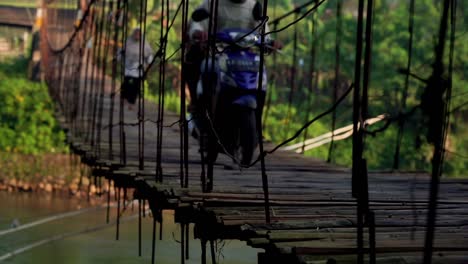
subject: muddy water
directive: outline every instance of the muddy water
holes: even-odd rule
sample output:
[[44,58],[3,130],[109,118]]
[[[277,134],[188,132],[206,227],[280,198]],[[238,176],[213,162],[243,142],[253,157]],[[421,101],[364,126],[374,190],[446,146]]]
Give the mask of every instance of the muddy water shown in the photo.
[[[152,219],[148,217],[142,219],[142,256],[138,257],[138,228],[137,205],[133,211],[130,205],[123,215],[123,221],[120,226],[120,241],[115,241],[116,225],[106,225],[106,208],[88,204],[86,200],[71,199],[26,193],[13,193],[0,192],[0,263],[38,263],[57,264],[69,263],[73,264],[92,263],[151,263],[152,223]],[[180,229],[178,225],[174,224],[172,211],[165,211],[163,217],[163,240],[156,240],[156,263],[181,263],[180,256]],[[244,242],[236,241],[224,241],[218,244],[218,263],[234,264],[241,263],[256,263],[258,251],[246,246]],[[194,240],[190,231],[190,259],[185,263],[201,263],[200,258],[201,253],[199,240]],[[6,233],[14,224],[21,228],[31,223],[39,223],[29,228]],[[59,217],[68,212],[76,213],[40,224],[39,220],[49,219],[53,216]],[[111,208],[111,219],[115,219],[116,208]],[[10,253],[16,253],[13,257]]]

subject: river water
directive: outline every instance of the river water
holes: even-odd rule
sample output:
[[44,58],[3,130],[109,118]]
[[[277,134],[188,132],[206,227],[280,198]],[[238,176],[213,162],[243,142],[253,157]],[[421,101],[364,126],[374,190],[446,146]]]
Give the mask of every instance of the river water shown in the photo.
[[[138,220],[136,203],[133,212],[130,205],[125,211],[120,226],[120,238],[117,242],[115,238],[116,226],[111,223],[106,225],[106,211],[105,206],[94,205],[90,204],[84,199],[80,200],[76,198],[71,199],[49,195],[42,195],[31,193],[14,193],[0,192],[0,263],[18,263],[25,264],[36,263],[59,264],[68,263],[72,264],[93,263],[123,263],[127,264],[140,263],[151,263],[152,227],[152,218],[148,217],[142,219],[142,256],[138,257]],[[180,254],[180,227],[173,222],[173,211],[163,211],[163,240],[156,240],[156,263],[181,263]],[[225,241],[218,243],[218,263],[232,264],[245,263],[257,263],[257,250],[251,248],[241,241]],[[190,258],[185,263],[201,263],[200,257],[201,253],[200,241],[193,239],[193,231],[190,230]],[[111,220],[115,220],[116,208],[111,208]],[[17,229],[11,229],[12,225],[17,225]],[[208,264],[210,258],[208,250]]]

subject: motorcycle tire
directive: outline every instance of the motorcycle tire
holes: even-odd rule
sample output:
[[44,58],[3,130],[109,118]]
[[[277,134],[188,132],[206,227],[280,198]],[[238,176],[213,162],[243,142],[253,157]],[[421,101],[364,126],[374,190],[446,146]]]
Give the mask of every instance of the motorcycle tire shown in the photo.
[[256,114],[254,109],[246,108],[242,107],[240,110],[239,127],[239,149],[240,159],[241,165],[248,166],[252,161],[253,156],[258,143],[257,127],[256,122]]

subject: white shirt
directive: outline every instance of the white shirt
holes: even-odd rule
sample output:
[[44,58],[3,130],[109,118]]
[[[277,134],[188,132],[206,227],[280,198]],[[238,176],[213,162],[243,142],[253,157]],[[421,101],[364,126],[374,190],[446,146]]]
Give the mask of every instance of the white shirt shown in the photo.
[[[130,77],[138,78],[143,76],[146,66],[152,61],[153,57],[153,50],[150,45],[146,41],[144,44],[143,54],[144,56],[143,60],[143,64],[140,70],[138,72],[140,60],[140,41],[135,40],[133,37],[129,37],[126,42],[125,53],[125,71],[124,75]],[[120,57],[120,52],[119,55]]]

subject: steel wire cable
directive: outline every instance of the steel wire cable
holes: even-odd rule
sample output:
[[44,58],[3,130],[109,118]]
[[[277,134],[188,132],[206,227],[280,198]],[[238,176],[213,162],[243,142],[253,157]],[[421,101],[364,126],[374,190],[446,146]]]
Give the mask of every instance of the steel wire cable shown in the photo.
[[[317,42],[319,41],[317,37],[317,19],[315,13],[312,16],[312,33],[311,31],[312,36],[311,38],[313,43],[312,43],[310,51],[310,61],[311,59],[308,76],[309,75],[311,79],[307,81],[308,85],[306,86],[308,87],[307,96],[305,104],[306,113],[304,123],[310,119],[310,114],[312,110],[312,99],[314,88],[318,90],[319,71],[318,71],[316,59]],[[302,153],[304,153],[306,145],[305,142],[308,136],[308,130],[307,127],[303,134],[303,138]],[[334,114],[337,111],[333,111]],[[315,71],[315,76],[313,75]],[[318,91],[317,94],[318,96]]]
[[142,170],[144,169],[144,149],[145,135],[144,137],[145,122],[141,121],[145,119],[145,104],[144,97],[145,99],[144,83],[145,79],[141,76],[143,69],[145,56],[146,40],[146,17],[147,12],[146,8],[147,0],[140,0],[140,7],[139,22],[141,31],[139,41],[139,53],[138,77],[139,75],[138,84],[139,93],[138,102],[138,114],[137,112],[138,120],[138,149],[139,169]]
[[97,127],[97,136],[98,152],[97,156],[101,158],[101,146],[102,148],[101,140],[102,128],[104,109],[104,104],[106,92],[106,79],[107,75],[106,73],[108,61],[107,62],[107,57],[109,53],[110,32],[111,28],[110,22],[111,22],[110,18],[108,14],[112,14],[113,10],[113,1],[109,1],[109,7],[107,11],[106,8],[105,1],[103,4],[104,16],[105,14],[103,23],[105,23],[105,27],[104,40],[104,53],[101,59],[101,64],[100,71],[101,69],[100,84],[101,89],[99,97],[99,103]]
[[[265,157],[262,155],[260,158],[261,169],[262,187],[264,198],[265,222],[269,224],[271,221],[270,208],[269,187],[268,176],[266,172],[266,166]],[[263,90],[263,80],[264,62],[265,49],[262,48],[260,51],[259,74],[259,78],[257,90],[257,97],[261,98]],[[259,148],[260,153],[264,153],[264,147],[262,125],[262,117],[261,112],[257,117],[256,123]],[[266,26],[264,22],[261,31],[262,32],[261,41],[262,47],[265,42],[266,33],[265,35]],[[267,17],[268,0],[263,0],[263,17]]]
[[89,42],[88,41],[91,52],[89,59],[89,72],[87,72],[88,79],[88,90],[87,94],[88,98],[87,100],[89,104],[88,109],[88,122],[86,134],[86,143],[92,142],[92,137],[93,125],[94,121],[93,118],[94,114],[95,92],[95,79],[94,81],[95,64],[97,56],[98,30],[97,24],[99,20],[99,12],[98,7],[93,7],[93,17],[92,24],[89,26],[92,28],[91,35]]
[[86,9],[78,25],[74,30],[68,41],[66,42],[64,46],[58,49],[52,47],[50,40],[47,36],[46,34],[46,39],[49,46],[51,52],[55,54],[58,54],[63,52],[67,49],[71,47],[72,44],[77,36],[78,32],[82,29],[84,22],[91,11],[90,12],[91,8],[98,0],[90,0]]
[[[124,81],[125,67],[127,57],[125,52],[127,48],[128,26],[129,7],[128,0],[124,0],[124,4],[122,18],[122,24],[123,28],[122,33],[122,43],[123,47],[120,55],[122,56],[121,62],[120,81],[121,85]],[[124,123],[124,99],[121,93],[119,104],[119,133],[120,155],[120,159],[122,164],[126,165],[127,161],[126,156],[127,158],[126,147],[126,137]]]
[[[296,91],[296,81],[297,63],[296,61],[297,57],[298,39],[297,24],[294,24],[293,41],[293,53],[291,58],[290,77],[289,83],[290,85],[288,100],[286,122],[286,127],[285,131],[286,133],[286,137],[288,136],[290,128],[291,118],[291,110],[295,93]],[[295,20],[297,20],[298,12],[296,12],[295,15]]]
[[101,69],[102,57],[102,45],[104,29],[105,13],[105,1],[103,0],[100,11],[100,15],[97,20],[98,24],[96,25],[97,29],[97,35],[95,35],[95,49],[97,49],[93,60],[94,64],[92,70],[91,78],[93,83],[93,91],[90,96],[92,96],[93,102],[92,122],[90,134],[91,134],[91,146],[93,150],[95,156],[99,154],[99,150],[100,148],[98,140],[98,136],[100,132],[98,132],[99,114],[100,101],[101,97],[99,93],[99,85],[97,85],[99,77],[99,70]]
[[[165,33],[163,38],[160,38],[161,43],[168,39],[168,35],[173,26],[178,15],[182,7],[183,1],[185,0],[181,0],[175,13],[169,25],[168,29]],[[152,60],[151,61],[148,65],[144,72],[143,77],[144,79],[147,75],[150,68],[155,64],[157,60],[162,58],[162,45],[159,45],[159,49],[155,53]],[[178,52],[181,48],[180,46],[175,52],[168,57],[170,58],[165,58],[165,61],[167,61]]]
[[[450,21],[453,22],[455,18],[454,6],[456,2],[452,0],[445,0],[443,3],[443,9],[439,29],[438,42],[435,48],[435,60],[433,66],[433,72],[430,79],[425,91],[433,96],[441,95],[444,97],[444,88],[446,88],[445,94],[445,98],[436,98],[436,105],[441,106],[442,109],[435,109],[430,117],[429,124],[437,127],[430,127],[428,133],[428,139],[434,146],[434,151],[432,159],[432,168],[429,199],[429,206],[427,214],[427,224],[425,238],[425,244],[423,259],[424,263],[432,264],[433,244],[435,236],[435,229],[437,213],[437,207],[439,192],[440,177],[442,177],[444,157],[444,147],[447,135],[447,128],[449,121],[449,116],[447,115],[448,105],[450,104],[451,86],[451,74],[453,58],[450,58],[453,54],[455,23],[451,24],[451,31],[449,47],[449,70],[448,83],[445,83],[442,76],[444,72],[444,66],[443,61],[448,21],[450,12]],[[428,98],[422,98],[428,100]]]
[[157,135],[156,164],[156,181],[163,182],[162,159],[162,153],[163,133],[164,111],[165,96],[166,64],[166,52],[168,39],[167,38],[169,30],[169,24],[168,22],[164,28],[164,17],[169,18],[170,11],[169,10],[169,0],[166,1],[162,0],[161,3],[161,12],[160,35],[160,46],[161,56],[162,60],[159,66],[159,86],[158,119]]
[[[74,122],[73,123],[73,130],[72,130],[74,135],[78,135],[79,134],[79,130],[78,126],[80,121],[78,116],[81,96],[80,97],[81,74],[83,66],[83,59],[85,46],[86,42],[81,39],[80,43],[78,45],[78,56],[77,54],[78,65],[75,73],[74,82],[74,98],[75,98],[72,103],[73,103],[73,113],[71,114]],[[82,39],[83,37],[83,32],[81,36]]]
[[[408,58],[407,63],[405,80],[399,111],[404,111],[406,107],[409,85],[409,79],[411,70],[412,56],[413,43],[414,25],[414,20],[415,0],[411,0],[409,10],[409,17],[408,30],[409,36],[407,49],[408,51]],[[399,169],[400,149],[401,143],[403,138],[405,122],[403,118],[399,123],[397,135],[394,155],[393,168],[395,170]]]
[[276,33],[278,33],[287,29],[292,26],[301,21],[310,14],[318,9],[323,3],[327,1],[328,0],[321,0],[321,1],[308,10],[302,15],[298,18],[291,22],[285,26],[277,30],[264,33],[264,35],[268,35]]
[[84,80],[84,87],[82,92],[81,107],[81,129],[80,134],[86,133],[87,129],[88,120],[88,116],[85,116],[85,113],[88,113],[86,106],[87,101],[88,81],[88,77],[90,57],[91,52],[88,46],[88,44],[92,36],[92,26],[94,19],[94,15],[89,15],[85,21],[86,25],[84,35],[84,52],[86,55],[85,59]]
[[[333,89],[333,102],[337,101],[338,93],[338,87],[340,79],[340,73],[341,49],[342,27],[342,0],[337,0],[336,11],[336,20],[335,45],[335,65]],[[331,140],[328,153],[327,162],[329,163],[332,161],[332,157],[335,146],[334,143],[334,135],[332,134]],[[337,113],[335,109],[332,113],[331,131],[334,131],[336,127],[336,119]]]
[[[186,117],[186,88],[185,90],[186,82],[186,73],[185,60],[186,52],[185,41],[187,38],[188,16],[188,12],[189,0],[182,0],[181,4],[182,8],[182,28],[181,37],[182,43],[180,48],[181,52],[181,81],[180,92],[181,96],[180,101],[180,144],[180,185],[184,188],[188,188],[189,182],[188,173],[189,175],[188,156],[188,149],[189,145],[188,134],[188,127]],[[187,251],[187,256],[188,258],[188,249]],[[187,232],[188,235],[188,229]],[[187,241],[188,244],[188,238]]]
[[[119,33],[120,28],[118,23],[119,23],[121,8],[122,0],[117,0],[116,8],[111,19],[114,19],[115,23],[114,24],[113,47],[112,54],[113,60],[112,58],[111,87],[111,95],[110,93],[111,102],[109,112],[109,120],[108,124],[109,128],[108,135],[109,147],[108,156],[109,160],[113,160],[113,127],[111,126],[113,122],[114,116],[115,101],[116,91],[117,90],[116,86],[117,70],[118,62],[117,62],[119,38]],[[113,10],[113,1],[111,10]]]

